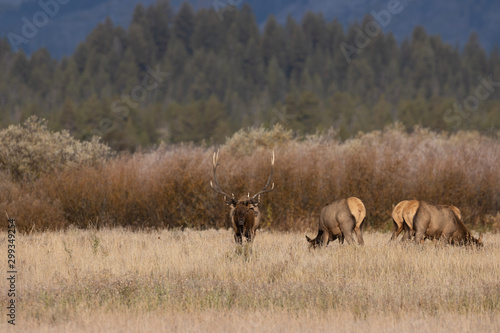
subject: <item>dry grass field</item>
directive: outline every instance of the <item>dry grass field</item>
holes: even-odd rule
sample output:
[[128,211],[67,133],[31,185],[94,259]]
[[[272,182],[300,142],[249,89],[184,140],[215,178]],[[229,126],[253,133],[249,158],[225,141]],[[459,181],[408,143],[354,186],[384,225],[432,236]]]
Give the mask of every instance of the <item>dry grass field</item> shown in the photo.
[[[275,332],[309,332],[328,331],[351,332],[500,332],[500,235],[485,234],[485,248],[480,250],[436,245],[428,241],[422,246],[389,244],[390,233],[365,233],[365,247],[341,245],[336,242],[322,249],[309,251],[303,233],[259,232],[253,246],[236,246],[229,230],[133,232],[122,229],[102,230],[70,230],[18,235],[16,257],[18,269],[16,331],[33,332],[204,332],[208,331]],[[6,279],[1,279],[1,304],[6,305]],[[0,247],[6,250],[6,232],[0,235]],[[10,327],[3,318],[0,331],[8,331]]]

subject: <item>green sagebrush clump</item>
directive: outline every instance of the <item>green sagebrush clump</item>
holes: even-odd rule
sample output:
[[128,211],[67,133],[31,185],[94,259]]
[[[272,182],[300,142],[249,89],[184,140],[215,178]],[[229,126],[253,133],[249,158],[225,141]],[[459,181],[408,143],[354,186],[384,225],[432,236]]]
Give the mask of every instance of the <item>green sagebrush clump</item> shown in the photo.
[[74,166],[90,166],[98,164],[113,154],[107,145],[99,142],[99,138],[94,136],[90,142],[82,142],[73,138],[68,131],[53,132],[48,129],[46,120],[31,116],[23,124],[13,125],[0,131],[0,170],[7,172],[14,181],[31,181],[37,179],[40,175]]

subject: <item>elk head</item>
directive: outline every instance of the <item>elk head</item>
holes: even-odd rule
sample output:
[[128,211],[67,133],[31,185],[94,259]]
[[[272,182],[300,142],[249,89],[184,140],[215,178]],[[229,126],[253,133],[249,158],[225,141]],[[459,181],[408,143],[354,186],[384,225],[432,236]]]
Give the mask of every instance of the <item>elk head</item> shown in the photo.
[[307,240],[309,245],[309,249],[319,247],[323,245],[323,230],[319,230],[317,235],[316,238],[312,239],[306,235],[306,240]]
[[468,232],[467,232],[464,239],[463,239],[459,241],[458,242],[459,245],[471,246],[475,246],[478,248],[482,248],[484,245],[482,239],[483,239],[483,235],[484,234],[480,233],[478,238],[477,239]]
[[237,201],[233,193],[230,195],[222,190],[217,180],[216,171],[218,165],[219,151],[213,154],[213,181],[210,182],[211,187],[215,192],[224,196],[225,203],[231,208],[230,215],[231,220],[235,234],[235,238],[236,242],[240,243],[244,234],[248,241],[252,241],[255,231],[258,227],[260,223],[260,213],[258,207],[260,200],[260,195],[274,190],[274,183],[271,184],[274,171],[274,163],[275,157],[273,152],[271,162],[271,171],[265,186],[251,197],[249,192],[246,196],[242,196]]

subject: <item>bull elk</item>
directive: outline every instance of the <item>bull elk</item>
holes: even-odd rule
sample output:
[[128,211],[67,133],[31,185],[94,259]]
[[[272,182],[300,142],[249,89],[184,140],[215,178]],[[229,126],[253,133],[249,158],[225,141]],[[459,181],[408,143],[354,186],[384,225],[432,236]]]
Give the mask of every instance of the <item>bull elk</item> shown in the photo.
[[318,228],[318,234],[314,239],[310,239],[306,234],[306,238],[312,248],[319,246],[326,245],[330,242],[338,238],[341,243],[346,239],[349,245],[354,243],[353,232],[356,234],[359,246],[364,244],[361,227],[366,215],[366,210],[362,201],[354,196],[348,198],[335,201],[325,206],[321,211]]
[[[413,226],[413,219],[421,203],[417,200],[403,200],[396,205],[393,210],[392,214],[391,214],[394,226],[393,233],[390,240],[392,241],[396,240],[400,233],[405,229],[404,235],[401,241],[409,240],[413,235],[412,233],[413,227],[409,228],[404,228],[405,220],[409,225]],[[453,210],[459,219],[461,219],[461,212],[456,206],[450,205],[448,207]]]
[[440,205],[434,205],[420,200],[418,207],[414,210],[416,211],[411,219],[405,216],[405,224],[410,230],[410,234],[415,233],[415,242],[420,244],[424,237],[440,240],[445,243],[457,245],[474,245],[478,247],[482,247],[482,233],[477,240],[473,237],[466,227],[457,213],[458,208],[454,206]]
[[258,206],[260,202],[260,195],[274,190],[274,183],[269,187],[271,183],[274,171],[274,166],[275,156],[273,150],[271,161],[271,172],[265,185],[262,189],[252,196],[248,192],[247,196],[243,196],[236,200],[234,194],[229,195],[221,189],[216,176],[216,170],[218,165],[219,151],[213,154],[213,183],[211,180],[210,183],[211,187],[215,192],[224,196],[225,203],[230,207],[230,212],[229,214],[234,232],[234,236],[236,243],[241,244],[243,235],[245,236],[248,242],[252,242],[254,239],[256,231],[260,224],[261,215]]

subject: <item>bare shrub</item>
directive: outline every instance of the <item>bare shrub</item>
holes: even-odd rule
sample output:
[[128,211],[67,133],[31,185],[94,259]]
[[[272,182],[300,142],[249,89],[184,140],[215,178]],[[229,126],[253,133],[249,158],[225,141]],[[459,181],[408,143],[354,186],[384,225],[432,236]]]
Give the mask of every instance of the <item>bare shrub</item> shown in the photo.
[[[276,127],[273,131],[283,131],[278,137],[287,138],[274,145],[267,130],[262,129],[246,132],[255,138],[246,140],[242,131],[220,148],[219,183],[224,190],[237,196],[256,192],[264,185],[269,173],[269,161],[272,149],[276,150],[275,190],[262,198],[261,209],[262,216],[261,227],[279,230],[302,230],[315,227],[320,208],[336,199],[355,195],[363,201],[367,210],[367,225],[379,229],[390,228],[391,207],[403,199],[417,199],[439,204],[453,204],[461,209],[465,222],[469,224],[485,224],[484,216],[500,211],[500,157],[500,140],[486,137],[474,132],[461,132],[454,134],[439,134],[416,127],[411,135],[397,125],[384,130],[363,134],[341,143],[331,136],[316,135],[303,139],[292,138],[287,131]],[[63,168],[43,175],[29,186],[20,186],[7,202],[34,200],[49,202],[63,212],[65,222],[81,227],[94,226],[124,226],[140,228],[188,227],[202,229],[213,227],[230,227],[227,205],[210,189],[212,155],[215,148],[208,149],[189,145],[182,145],[158,149],[152,152],[118,156],[100,165],[83,165],[73,168]],[[259,142],[257,133],[265,137]],[[54,213],[53,221],[60,213]],[[27,215],[28,220],[35,218]]]
[[119,225],[135,227],[206,227],[215,224],[215,219],[207,221],[206,217],[212,203],[207,199],[212,192],[209,186],[210,154],[201,148],[190,147],[186,148],[181,147],[168,151],[158,151],[150,153],[137,153],[133,155],[125,155],[112,160],[101,167],[85,167],[69,170],[40,179],[40,184],[51,198],[60,200],[69,222],[80,227],[86,227],[90,224],[99,226],[115,226]]
[[[56,198],[54,199],[46,197],[45,192],[31,188],[27,185],[22,185],[16,182],[11,181],[4,175],[0,173],[0,212],[16,220],[17,230],[21,232],[52,230],[57,230],[63,228],[67,225],[63,210],[60,201]],[[2,224],[5,228],[6,223]]]

